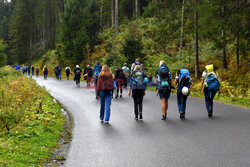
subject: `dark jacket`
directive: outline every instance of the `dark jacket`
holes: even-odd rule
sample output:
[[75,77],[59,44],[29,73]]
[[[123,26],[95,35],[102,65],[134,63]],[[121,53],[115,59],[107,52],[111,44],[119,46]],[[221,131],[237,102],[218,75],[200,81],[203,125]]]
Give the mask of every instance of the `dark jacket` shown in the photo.
[[82,70],[79,68],[75,68],[74,70],[75,76],[74,80],[79,80],[81,77]]
[[84,71],[84,75],[87,74],[88,74],[88,77],[92,77],[93,76],[93,72],[92,68],[88,67],[87,68],[86,67]]

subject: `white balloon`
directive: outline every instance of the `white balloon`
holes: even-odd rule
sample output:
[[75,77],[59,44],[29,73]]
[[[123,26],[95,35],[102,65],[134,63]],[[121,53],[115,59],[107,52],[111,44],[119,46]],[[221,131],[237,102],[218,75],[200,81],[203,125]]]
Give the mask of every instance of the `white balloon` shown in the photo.
[[190,90],[186,87],[183,87],[182,89],[182,93],[184,96],[188,95],[189,91]]

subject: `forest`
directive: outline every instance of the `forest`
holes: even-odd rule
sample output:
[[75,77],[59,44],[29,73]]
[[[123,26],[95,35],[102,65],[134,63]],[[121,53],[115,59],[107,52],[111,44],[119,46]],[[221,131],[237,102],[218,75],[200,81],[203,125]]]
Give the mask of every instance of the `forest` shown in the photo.
[[94,65],[98,60],[103,64],[108,64],[113,69],[117,66],[121,67],[125,62],[131,64],[136,57],[140,58],[148,73],[154,73],[161,59],[165,60],[173,73],[183,66],[189,68],[195,81],[199,80],[205,64],[212,61],[217,67],[226,88],[225,94],[237,98],[239,94],[248,98],[250,93],[248,88],[249,72],[249,27],[250,13],[248,0],[10,0],[0,0],[0,55],[1,65],[8,64],[34,64],[40,68],[45,64],[52,66],[57,64],[74,67],[77,63],[83,68],[88,64]]

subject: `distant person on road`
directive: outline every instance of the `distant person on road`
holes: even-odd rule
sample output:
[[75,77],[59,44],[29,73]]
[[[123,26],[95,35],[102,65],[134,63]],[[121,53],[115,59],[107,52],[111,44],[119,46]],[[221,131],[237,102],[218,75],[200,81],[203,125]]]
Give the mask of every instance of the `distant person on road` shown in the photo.
[[83,73],[84,77],[84,81],[85,79],[87,83],[87,87],[91,86],[90,85],[90,83],[92,79],[93,75],[93,71],[90,65],[87,65],[87,66],[84,71],[84,75]]
[[211,63],[207,63],[209,64],[205,66],[205,69],[202,74],[201,89],[201,94],[203,90],[203,86],[205,83],[204,92],[205,100],[207,112],[208,112],[208,117],[211,118],[212,118],[213,114],[213,99],[216,94],[217,91],[219,91],[219,95],[221,93],[220,88],[220,80],[213,64]]
[[127,87],[127,83],[128,85],[130,81],[129,77],[130,79],[129,75],[130,77],[130,69],[128,67],[127,63],[124,63],[124,67],[123,65],[122,69],[125,75],[124,85],[124,89],[128,88]]
[[39,69],[37,67],[36,72],[36,77],[39,77]]
[[143,110],[143,98],[145,95],[145,93],[147,81],[148,80],[146,75],[142,70],[140,65],[136,65],[134,69],[131,74],[130,84],[129,93],[128,95],[131,96],[131,92],[132,92],[132,96],[134,101],[134,106],[135,120],[138,120],[138,115],[140,120],[144,119],[143,118],[142,112]]
[[30,75],[30,73],[31,67],[29,65],[27,68],[28,75]]
[[154,81],[153,75],[154,74],[150,73],[148,78],[149,82],[148,82],[147,86],[154,86],[155,79]]
[[116,67],[115,71],[115,75],[116,87],[117,91],[115,96],[116,100],[119,96],[119,91],[120,93],[120,98],[122,98],[123,88],[123,87],[125,80],[125,75],[123,71],[123,70],[118,67]]
[[26,66],[24,64],[22,67],[23,75],[25,75],[26,71]]
[[56,75],[56,79],[59,80],[59,76],[58,67],[57,65],[54,69],[55,75]]
[[71,70],[69,66],[68,65],[65,69],[66,77],[67,75],[67,80],[69,80],[69,76],[71,72]]
[[96,100],[97,98],[97,92],[98,78],[100,73],[102,69],[101,64],[100,66],[100,62],[97,62],[95,66],[94,67],[94,76],[95,88]]
[[165,63],[166,62],[162,60],[161,59],[160,64],[158,71],[156,73],[156,81],[157,85],[158,93],[160,97],[161,101],[162,116],[162,120],[166,120],[167,116],[168,102],[168,98],[170,97],[171,89],[171,75],[170,71],[168,67]]
[[144,69],[142,64],[141,63],[139,58],[136,58],[134,63],[132,64],[131,68],[131,72],[133,72],[136,65],[140,65],[141,67],[141,69],[144,73]]
[[32,75],[33,77],[35,68],[33,65],[31,67]]
[[43,69],[44,79],[47,80],[47,75],[48,77],[49,70],[46,64]]
[[62,69],[61,65],[58,65],[58,80],[61,80],[61,75]]
[[76,64],[76,68],[74,70],[74,75],[75,73],[74,80],[75,82],[76,80],[76,87],[80,87],[80,82],[82,70],[81,69],[78,64],[77,66]]
[[180,118],[183,119],[185,119],[186,109],[186,102],[188,97],[190,93],[190,91],[189,89],[192,82],[192,77],[191,79],[189,70],[183,67],[181,69],[177,71],[175,81],[178,84],[177,89],[177,96],[178,110],[180,114]]
[[112,96],[114,87],[114,83],[112,74],[108,66],[107,65],[103,65],[102,69],[99,76],[97,88],[97,96],[98,100],[100,97],[100,102],[101,106],[100,111],[100,119],[102,123],[104,119],[104,123],[109,123],[110,117],[110,109]]

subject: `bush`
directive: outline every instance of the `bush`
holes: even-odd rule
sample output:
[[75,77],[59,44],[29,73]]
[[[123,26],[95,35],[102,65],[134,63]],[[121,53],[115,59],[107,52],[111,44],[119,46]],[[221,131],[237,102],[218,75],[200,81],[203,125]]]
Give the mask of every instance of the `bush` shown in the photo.
[[63,114],[61,112],[61,107],[57,104],[53,102],[53,98],[42,88],[38,86],[34,80],[23,76],[15,70],[8,68],[2,68],[0,71],[0,86],[0,130],[0,166],[38,166],[46,162],[51,155],[53,150],[58,144],[58,140],[63,131],[65,122]]

